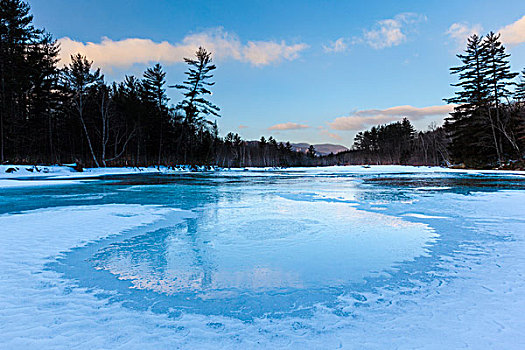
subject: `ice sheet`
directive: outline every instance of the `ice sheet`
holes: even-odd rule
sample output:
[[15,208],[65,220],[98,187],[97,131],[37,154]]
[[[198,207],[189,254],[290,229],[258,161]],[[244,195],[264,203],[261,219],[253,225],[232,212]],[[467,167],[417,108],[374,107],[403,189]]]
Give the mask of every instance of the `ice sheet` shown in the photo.
[[[291,174],[232,178],[220,174],[176,180],[172,183],[134,183],[68,186],[68,194],[60,186],[47,188],[44,195],[31,189],[1,193],[2,206],[13,205],[0,219],[0,349],[123,348],[301,348],[346,349],[423,348],[524,349],[525,307],[525,193],[516,180],[483,186],[482,182],[462,182],[438,191],[421,191],[397,181],[397,174],[375,182],[362,177],[308,178]],[[307,313],[295,312],[244,319],[226,312],[204,312],[192,300],[189,308],[180,308],[173,296],[168,278],[189,276],[179,287],[217,305],[231,305],[231,300],[248,300],[238,288],[249,294],[262,287],[264,293],[283,287],[281,281],[314,291],[334,284],[334,279],[344,277],[351,282],[331,294],[334,298],[317,300]],[[48,265],[59,258],[74,262],[76,256],[89,257],[83,260],[94,271],[83,270],[90,281],[59,273]],[[203,289],[201,269],[193,263],[208,258],[215,283],[234,285],[234,296],[217,295],[222,288]],[[333,261],[346,262],[345,252],[360,258],[357,264],[380,264],[353,280],[348,266],[328,263],[332,251]],[[104,271],[117,282],[123,275],[138,283],[126,295],[117,284],[96,276]],[[268,261],[277,262],[286,272],[295,269],[298,275],[283,275],[263,266],[264,249],[268,249]],[[260,267],[247,275],[225,273],[241,265]],[[159,274],[157,259],[164,259],[168,269]],[[162,295],[172,301],[172,308],[161,307]],[[303,264],[295,265],[302,252],[310,254]],[[374,255],[373,246],[383,252],[390,246],[391,253]],[[425,182],[426,177],[412,174],[413,182]],[[358,253],[364,251],[372,253],[370,262]],[[148,289],[149,304],[138,293]],[[326,240],[309,240],[326,232]],[[386,257],[390,260],[377,262],[376,257]],[[194,273],[172,275],[179,270]],[[251,248],[235,254],[238,248]]]

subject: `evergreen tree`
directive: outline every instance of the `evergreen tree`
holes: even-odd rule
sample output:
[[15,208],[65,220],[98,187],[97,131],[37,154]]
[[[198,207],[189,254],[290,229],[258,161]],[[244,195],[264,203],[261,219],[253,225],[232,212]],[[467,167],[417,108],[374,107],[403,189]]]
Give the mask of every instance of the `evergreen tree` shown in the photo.
[[519,103],[525,103],[525,68],[524,68],[521,73],[519,77],[519,81],[517,82],[516,87],[514,94],[514,99]]
[[[51,162],[57,162],[57,152],[55,144],[58,140],[59,135],[56,131],[57,126],[60,115],[60,101],[61,97],[58,89],[59,85],[60,71],[57,67],[59,51],[59,47],[56,41],[48,34],[44,33],[41,37],[38,42],[29,47],[27,59],[32,68],[29,72],[29,76],[32,83],[28,93],[28,111],[29,115],[26,119],[27,131],[28,139],[26,143],[28,146],[27,155],[39,149],[40,155],[40,159],[50,159]],[[48,147],[41,147],[46,144]]]
[[490,32],[485,38],[482,44],[486,56],[487,76],[487,83],[489,84],[491,100],[497,110],[502,99],[510,97],[510,93],[508,87],[512,85],[512,81],[519,73],[511,72],[509,59],[510,54],[506,53],[505,48],[499,39],[501,35]]
[[314,146],[312,145],[310,145],[307,151],[307,155],[311,158],[314,158],[316,155],[316,151]]
[[359,151],[365,156],[364,160],[365,164],[371,162],[379,164],[406,164],[410,161],[412,154],[412,150],[414,142],[415,130],[412,123],[406,118],[399,122],[395,122],[385,125],[375,126],[368,130],[357,134],[354,140],[353,149]]
[[[38,72],[39,66],[45,66],[44,61],[55,56],[55,52],[50,51],[47,56],[42,54],[53,44],[49,46],[50,37],[41,30],[36,28],[32,25],[33,17],[30,13],[30,8],[27,2],[19,0],[1,0],[0,5],[0,161],[4,162],[8,154],[12,156],[20,155],[21,151],[26,151],[25,146],[31,139],[24,131],[31,130],[30,120],[32,116],[31,98],[34,93],[38,93],[43,80],[47,79],[48,71]],[[44,96],[39,94],[40,99]]]
[[483,42],[483,48],[486,54],[487,75],[487,79],[490,89],[490,104],[488,108],[489,119],[494,135],[498,156],[498,163],[502,164],[502,154],[504,151],[504,146],[501,138],[504,136],[513,147],[517,148],[516,143],[508,127],[512,122],[510,113],[502,113],[502,100],[511,98],[508,86],[512,85],[512,80],[519,74],[510,71],[509,54],[505,52],[505,48],[499,39],[501,35],[490,32],[485,38]]
[[487,106],[490,100],[490,84],[487,77],[487,55],[481,38],[474,33],[468,40],[465,53],[456,55],[463,64],[450,69],[451,74],[457,74],[459,82],[451,85],[459,88],[455,93],[455,97],[444,100],[450,103],[458,104],[451,116],[446,119],[445,127],[451,138],[451,152],[456,161],[460,161],[474,165],[489,162],[495,151],[498,160],[499,158],[499,149],[495,134],[495,123],[488,123]]
[[135,164],[144,164],[143,156],[144,156],[145,133],[146,133],[143,119],[146,112],[146,108],[141,98],[142,92],[142,86],[140,81],[133,76],[126,76],[123,82],[119,84],[114,96],[117,112],[124,120],[124,128],[127,130],[132,130],[132,133],[126,132],[127,136],[133,134],[135,144],[133,145],[134,153],[131,157],[135,160]]
[[63,71],[63,83],[66,90],[69,95],[70,101],[80,120],[89,148],[92,159],[95,165],[99,168],[99,163],[94,151],[92,139],[88,130],[85,112],[94,87],[104,81],[99,69],[92,71],[92,66],[93,62],[88,61],[86,57],[79,54],[71,55],[71,63],[66,66]]
[[189,123],[194,123],[201,127],[205,121],[205,117],[210,115],[219,116],[220,108],[215,105],[206,99],[206,95],[211,95],[209,88],[216,83],[208,81],[213,77],[212,71],[217,68],[212,62],[211,53],[201,46],[196,52],[196,59],[184,58],[185,62],[189,65],[189,69],[185,72],[187,79],[181,84],[170,86],[181,90],[184,96],[184,100],[176,107],[185,111],[185,116]]
[[401,127],[400,134],[400,161],[399,159],[400,164],[408,164],[411,156],[412,150],[412,146],[414,141],[415,129],[411,123],[407,118],[403,118],[400,127]]
[[165,85],[166,83],[165,78],[166,74],[163,70],[160,64],[156,64],[155,66],[146,70],[143,76],[142,84],[144,100],[148,103],[152,104],[154,113],[151,113],[154,121],[155,119],[154,128],[158,130],[156,137],[158,141],[158,151],[157,164],[160,166],[161,162],[163,143],[164,129],[168,128],[169,121],[169,117],[167,103],[169,99],[167,98]]
[[481,39],[478,35],[474,34],[468,38],[466,50],[464,54],[458,54],[457,56],[463,64],[461,66],[450,68],[451,74],[457,74],[459,77],[459,82],[451,85],[461,89],[455,92],[455,97],[445,100],[450,103],[460,104],[461,109],[472,109],[483,108],[486,104],[489,98],[490,88],[485,74],[487,70],[486,61],[486,54]]

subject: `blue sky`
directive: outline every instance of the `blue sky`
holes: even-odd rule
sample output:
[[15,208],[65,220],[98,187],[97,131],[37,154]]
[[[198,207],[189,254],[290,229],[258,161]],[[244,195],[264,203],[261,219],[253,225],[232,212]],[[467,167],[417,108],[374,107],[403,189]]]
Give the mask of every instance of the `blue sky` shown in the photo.
[[[102,68],[108,80],[121,80],[125,74],[140,75],[145,68],[159,61],[165,67],[168,83],[180,83],[186,66],[180,61],[201,44],[214,52],[217,67],[212,101],[221,107],[222,116],[218,121],[221,132],[235,131],[248,140],[272,135],[279,141],[352,144],[356,131],[378,124],[400,119],[402,115],[408,116],[418,128],[425,129],[433,120],[439,124],[450,108],[441,100],[452,95],[450,67],[458,63],[455,56],[468,34],[503,30],[503,39],[509,49],[513,69],[520,72],[525,66],[525,1],[272,1],[219,1],[213,0],[175,1],[109,0],[101,1],[34,0],[30,2],[37,26],[44,27],[61,41],[65,58],[69,53],[80,51]],[[173,104],[181,99],[178,91],[170,90],[169,95]]]

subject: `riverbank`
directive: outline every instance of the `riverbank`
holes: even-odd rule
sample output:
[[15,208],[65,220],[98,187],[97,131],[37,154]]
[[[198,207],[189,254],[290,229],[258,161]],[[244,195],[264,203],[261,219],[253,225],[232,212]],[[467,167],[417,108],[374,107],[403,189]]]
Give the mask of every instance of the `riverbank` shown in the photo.
[[204,166],[148,167],[118,167],[96,168],[85,168],[80,172],[76,170],[73,165],[55,165],[49,166],[31,165],[0,165],[0,188],[4,188],[51,185],[65,185],[105,176],[134,175],[140,174],[145,175],[171,175],[187,173],[208,172],[219,172],[228,174],[244,174],[249,177],[264,172],[278,172],[285,171],[289,173],[308,173],[312,175],[326,175],[336,173],[361,174],[432,173],[496,174],[510,176],[525,176],[525,171],[505,170],[491,170],[457,169],[442,167],[418,166],[384,165],[364,166],[359,165],[314,167],[292,167],[288,168],[272,167],[225,168]]

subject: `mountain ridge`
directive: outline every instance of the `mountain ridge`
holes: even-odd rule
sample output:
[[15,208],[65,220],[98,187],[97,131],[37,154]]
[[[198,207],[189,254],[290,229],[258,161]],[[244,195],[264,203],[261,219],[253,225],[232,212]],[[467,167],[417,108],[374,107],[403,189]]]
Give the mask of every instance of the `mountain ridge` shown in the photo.
[[[347,151],[350,149],[345,146],[337,144],[324,143],[322,144],[313,144],[316,151],[316,154],[321,155],[327,155],[331,153],[336,154],[340,152]],[[292,149],[298,152],[302,152],[306,153],[311,144],[307,143],[292,143]]]

